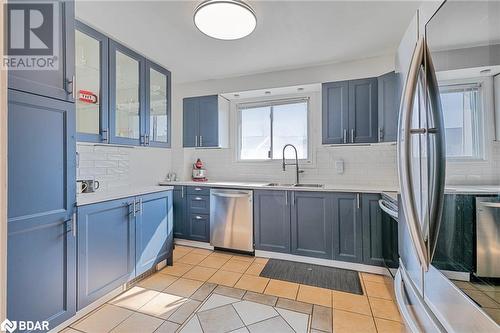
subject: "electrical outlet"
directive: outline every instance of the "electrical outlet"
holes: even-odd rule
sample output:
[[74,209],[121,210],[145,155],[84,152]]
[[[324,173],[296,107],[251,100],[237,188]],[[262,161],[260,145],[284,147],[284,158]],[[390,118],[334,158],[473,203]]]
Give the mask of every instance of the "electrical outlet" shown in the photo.
[[343,174],[344,172],[344,161],[342,160],[336,160],[335,163],[335,167],[337,174]]

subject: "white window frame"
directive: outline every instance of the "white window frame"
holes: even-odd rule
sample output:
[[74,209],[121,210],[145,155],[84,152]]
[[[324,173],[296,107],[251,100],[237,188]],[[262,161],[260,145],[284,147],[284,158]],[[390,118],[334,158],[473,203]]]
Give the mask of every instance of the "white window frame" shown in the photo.
[[[313,149],[312,143],[313,137],[311,131],[311,96],[300,95],[295,97],[287,97],[271,99],[262,99],[251,101],[243,101],[235,104],[236,114],[236,123],[237,127],[236,136],[237,149],[236,150],[236,162],[244,164],[245,163],[255,164],[258,163],[265,163],[270,164],[281,163],[282,159],[275,159],[271,158],[261,159],[241,159],[242,138],[241,113],[242,109],[257,107],[265,107],[269,106],[291,104],[305,101],[307,104],[307,157],[304,159],[299,159],[300,164],[312,164],[313,156],[312,148]],[[272,133],[273,121],[271,117],[271,152],[273,148],[272,143]]]
[[488,107],[484,104],[487,103],[484,90],[486,87],[484,80],[477,78],[479,79],[456,80],[439,82],[440,94],[442,90],[453,91],[453,88],[479,88],[478,93],[478,105],[477,116],[475,120],[477,124],[477,131],[476,146],[474,149],[477,155],[473,156],[446,156],[446,159],[451,162],[468,161],[483,161],[486,159],[485,140],[485,136],[488,129],[485,125],[485,119],[484,110]]

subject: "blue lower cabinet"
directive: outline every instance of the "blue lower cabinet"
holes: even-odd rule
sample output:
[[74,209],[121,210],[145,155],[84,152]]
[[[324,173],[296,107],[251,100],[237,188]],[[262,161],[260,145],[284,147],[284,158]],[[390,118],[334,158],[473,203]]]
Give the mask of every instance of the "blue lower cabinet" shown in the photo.
[[188,239],[196,241],[205,242],[210,242],[210,225],[209,223],[210,219],[210,215],[207,214],[191,213],[188,218],[189,234]]
[[125,283],[134,276],[135,264],[135,233],[133,211],[133,197],[78,207],[78,232],[78,309],[81,309]]
[[72,230],[72,217],[75,199],[75,118],[74,103],[66,102],[8,89],[8,180],[10,185],[8,191],[7,228],[8,232],[7,247],[7,318],[14,320],[49,321],[49,328],[53,328],[73,316],[76,311],[76,239]]
[[134,197],[126,198],[82,206],[78,207],[77,223],[78,231],[78,309],[81,309],[125,283],[152,268],[159,262],[168,258],[172,255],[173,235],[173,215],[172,206],[173,194],[171,190]]
[[290,193],[286,191],[262,190],[254,190],[254,228],[255,250],[290,253],[290,204]]
[[135,231],[136,239],[136,257],[135,264],[137,276],[152,268],[159,262],[166,259],[171,253],[171,246],[173,239],[173,228],[172,191],[149,194],[139,197],[139,211],[136,215]]
[[331,202],[331,194],[324,192],[303,192],[295,191],[291,193],[291,248],[292,254],[328,259],[332,259],[332,224],[333,208]]
[[333,259],[336,260],[360,263],[363,261],[362,228],[361,203],[360,194],[354,193],[333,193]]
[[173,232],[175,238],[187,238],[187,205],[186,190],[185,186],[175,186],[173,193]]

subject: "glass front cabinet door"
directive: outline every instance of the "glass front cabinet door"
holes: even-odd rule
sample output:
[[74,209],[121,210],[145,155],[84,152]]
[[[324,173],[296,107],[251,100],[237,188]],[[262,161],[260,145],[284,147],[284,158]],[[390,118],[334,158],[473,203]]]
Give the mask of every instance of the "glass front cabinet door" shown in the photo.
[[146,97],[146,128],[146,135],[145,140],[147,145],[163,147],[170,147],[170,130],[171,126],[170,115],[170,91],[171,77],[169,71],[147,60],[146,65],[146,82],[147,86]]
[[144,75],[145,59],[136,53],[125,47],[113,41],[110,41],[110,66],[109,70],[110,80],[110,130],[112,143],[121,144],[138,145],[145,144],[144,131],[144,123],[142,119],[145,108],[145,104],[143,91],[144,87]]
[[108,94],[107,90],[108,84],[108,38],[93,29],[82,23],[77,21],[75,33],[76,95],[76,119],[77,137],[78,141],[97,142],[103,142],[105,143],[109,141],[108,124]]

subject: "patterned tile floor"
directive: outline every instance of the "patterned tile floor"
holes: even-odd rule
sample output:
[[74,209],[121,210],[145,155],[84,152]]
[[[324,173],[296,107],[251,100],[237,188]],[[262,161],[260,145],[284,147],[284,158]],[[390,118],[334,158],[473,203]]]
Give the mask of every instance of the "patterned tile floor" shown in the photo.
[[360,273],[364,295],[358,295],[266,278],[259,276],[268,259],[252,257],[181,246],[176,246],[174,253],[174,265],[165,268],[149,277],[62,331],[66,333],[137,332],[143,333],[192,332],[326,332],[405,332],[394,298],[391,278],[379,275]]

